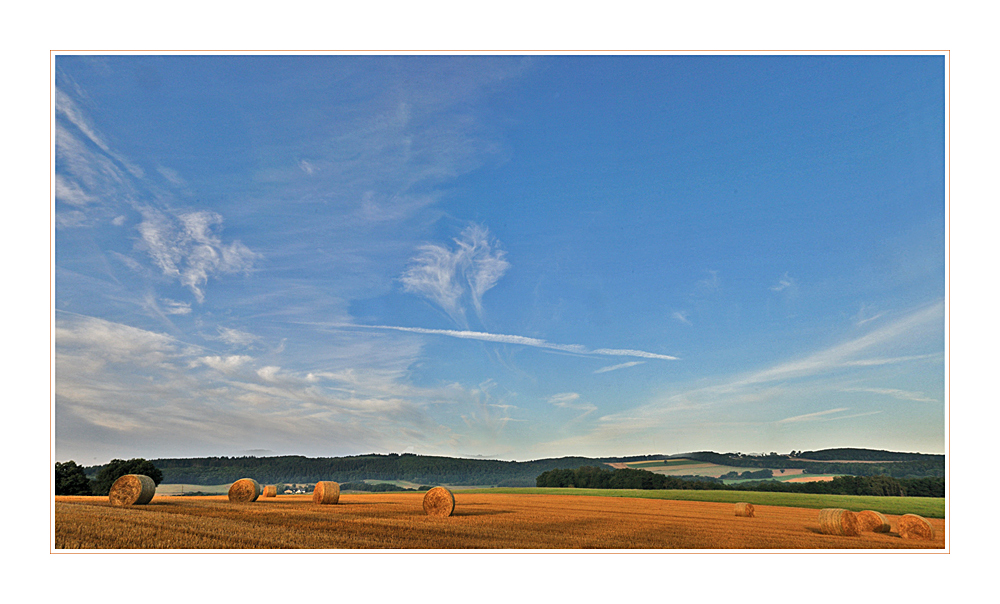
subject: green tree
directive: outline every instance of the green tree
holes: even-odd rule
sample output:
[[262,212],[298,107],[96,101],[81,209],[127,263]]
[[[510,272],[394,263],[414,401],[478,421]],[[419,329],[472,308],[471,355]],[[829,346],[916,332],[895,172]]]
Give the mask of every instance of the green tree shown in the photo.
[[55,495],[91,495],[91,488],[90,483],[85,474],[83,467],[77,465],[75,461],[71,460],[64,463],[60,462],[56,462],[55,467]]
[[93,494],[103,496],[108,494],[113,483],[121,476],[129,474],[139,474],[149,476],[157,486],[163,479],[162,472],[150,462],[142,458],[135,458],[127,461],[115,459],[110,462],[99,471],[92,485]]

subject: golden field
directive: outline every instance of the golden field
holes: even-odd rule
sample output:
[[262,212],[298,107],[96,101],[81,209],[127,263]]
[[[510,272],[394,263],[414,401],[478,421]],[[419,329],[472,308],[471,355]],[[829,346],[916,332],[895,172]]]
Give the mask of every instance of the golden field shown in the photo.
[[55,497],[55,548],[60,549],[638,549],[944,549],[945,521],[929,519],[936,532],[934,541],[903,540],[895,531],[898,516],[888,516],[893,531],[888,534],[865,533],[855,538],[820,534],[817,509],[755,505],[756,518],[735,517],[733,503],[723,503],[539,494],[468,494],[455,492],[456,509],[452,517],[427,517],[422,508],[423,493],[344,494],[337,505],[313,505],[310,495],[284,495],[243,504],[230,503],[226,496],[183,497],[157,496],[148,505],[125,508],[111,507],[106,497]]

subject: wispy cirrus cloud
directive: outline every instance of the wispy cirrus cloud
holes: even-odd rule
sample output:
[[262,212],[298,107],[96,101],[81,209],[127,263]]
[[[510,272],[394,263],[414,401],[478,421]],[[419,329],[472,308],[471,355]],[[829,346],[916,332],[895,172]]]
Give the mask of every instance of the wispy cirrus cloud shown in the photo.
[[594,371],[595,374],[599,374],[626,368],[635,366],[646,363],[644,361],[633,361],[619,364],[600,368]]
[[189,315],[192,311],[190,303],[177,301],[170,299],[164,298],[160,300],[164,306],[163,310],[164,314],[173,315]]
[[244,331],[218,326],[217,328],[218,336],[204,336],[209,339],[222,341],[232,346],[250,346],[261,339],[259,336]]
[[939,354],[926,354],[922,355],[913,355],[897,357],[880,357],[845,361],[842,366],[849,367],[854,367],[875,366],[902,363],[911,361],[929,359],[942,356]]
[[439,335],[456,338],[526,346],[586,356],[594,355],[607,356],[629,356],[649,359],[672,360],[679,360],[678,357],[638,350],[624,349],[589,349],[581,345],[571,344],[559,344],[551,343],[541,339],[522,336],[481,332],[432,329],[396,326],[349,324],[332,324],[331,327],[389,330],[428,335]]
[[106,154],[124,167],[133,175],[141,178],[145,173],[140,167],[136,166],[114,151],[105,141],[74,101],[61,87],[57,87],[55,93],[55,108],[57,115],[65,119],[89,140]]
[[860,392],[883,395],[889,396],[898,400],[918,402],[938,402],[933,399],[928,397],[922,392],[910,391],[898,389],[886,388],[851,388],[843,390],[846,392]]
[[880,312],[874,313],[869,306],[862,304],[857,314],[852,317],[856,326],[861,326],[878,319],[886,313]]
[[506,253],[491,239],[487,228],[475,223],[465,228],[459,238],[454,239],[456,247],[452,249],[439,245],[431,244],[421,246],[419,254],[411,260],[410,265],[400,279],[404,286],[404,290],[425,297],[440,307],[459,325],[468,326],[463,300],[470,300],[478,317],[482,318],[482,298],[486,291],[492,288],[511,266],[504,258]]
[[849,410],[849,408],[836,408],[823,411],[789,417],[778,421],[777,423],[781,424],[808,421],[814,421],[819,419],[823,419],[830,415],[840,413]]
[[719,276],[719,271],[715,270],[707,270],[708,276],[696,283],[695,288],[698,291],[705,293],[719,290],[721,286],[721,282]]
[[547,398],[547,402],[559,408],[573,410],[583,412],[576,418],[578,419],[597,411],[597,407],[591,403],[580,401],[580,394],[573,392],[554,394]]
[[771,291],[780,292],[790,288],[794,288],[795,284],[794,278],[790,277],[788,272],[785,272],[783,276],[779,279],[778,284],[769,288]]
[[[776,411],[793,409],[797,411],[804,400],[831,400],[846,391],[865,392],[916,401],[924,398],[923,393],[873,387],[845,388],[843,373],[846,367],[872,367],[863,371],[877,371],[883,365],[937,357],[939,354],[865,357],[872,354],[916,344],[925,346],[937,336],[943,316],[943,303],[939,302],[915,310],[866,334],[806,355],[759,370],[720,378],[713,383],[680,389],[656,397],[643,405],[597,417],[589,432],[564,443],[584,448],[611,440],[632,442],[641,438],[653,446],[667,430],[676,432],[679,438],[694,438],[683,433],[697,434],[722,412],[739,424],[741,417],[759,417],[750,410],[767,408]],[[849,420],[883,412],[878,410],[849,413],[850,407],[843,406],[815,413],[787,413],[788,417],[765,422],[771,425],[801,425],[809,422]],[[739,428],[732,428],[731,437],[739,437]]]
[[943,318],[943,303],[936,303],[912,313],[891,324],[886,325],[867,334],[794,361],[786,362],[753,374],[745,378],[745,383],[758,383],[818,374],[851,363],[862,362],[856,356],[870,349],[881,347],[887,343],[911,333],[933,325]]
[[676,311],[671,314],[671,318],[688,325],[692,325],[692,323],[688,317],[689,313],[686,311]]
[[147,207],[143,212],[144,220],[138,227],[142,239],[141,246],[149,255],[166,276],[177,278],[181,284],[189,288],[199,302],[205,301],[203,287],[211,276],[224,273],[249,272],[259,255],[237,240],[226,244],[216,230],[221,230],[222,218],[218,213],[203,211],[192,212],[175,215]]

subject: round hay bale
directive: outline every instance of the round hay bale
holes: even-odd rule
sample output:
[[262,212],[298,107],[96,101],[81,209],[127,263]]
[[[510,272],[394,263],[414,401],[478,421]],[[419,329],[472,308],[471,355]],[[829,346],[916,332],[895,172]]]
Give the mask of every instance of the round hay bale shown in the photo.
[[320,504],[334,504],[338,503],[340,494],[340,488],[339,483],[331,481],[321,481],[316,484],[313,494],[313,503]]
[[821,509],[819,515],[820,529],[823,534],[846,536],[859,536],[859,528],[856,514],[850,510],[835,508]]
[[263,497],[276,497],[277,493],[277,485],[266,485],[263,490]]
[[933,540],[935,535],[934,528],[927,520],[920,516],[912,514],[906,514],[901,517],[897,524],[897,531],[902,538],[907,539]]
[[754,507],[752,504],[744,502],[740,502],[735,504],[735,516],[742,517],[755,517]]
[[111,504],[116,507],[147,504],[154,496],[156,487],[154,481],[146,475],[128,474],[120,477],[115,481],[110,489],[109,498]]
[[230,502],[243,503],[248,503],[256,501],[260,495],[262,491],[261,485],[256,480],[249,478],[243,478],[233,483],[229,489],[228,496]]
[[890,532],[890,523],[883,514],[870,510],[866,510],[856,514],[857,518],[859,531],[865,532],[886,533]]
[[433,516],[439,516],[446,517],[451,516],[454,510],[455,504],[454,496],[451,491],[446,488],[438,486],[427,491],[423,500],[423,508],[426,514]]

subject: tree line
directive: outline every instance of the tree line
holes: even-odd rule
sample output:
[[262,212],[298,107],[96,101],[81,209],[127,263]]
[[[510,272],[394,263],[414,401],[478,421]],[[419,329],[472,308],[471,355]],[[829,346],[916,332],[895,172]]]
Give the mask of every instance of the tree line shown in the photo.
[[[328,480],[344,483],[357,483],[366,480],[394,481],[403,480],[420,484],[442,484],[532,486],[538,473],[557,467],[577,467],[596,463],[593,458],[571,457],[523,462],[456,458],[392,453],[387,455],[375,454],[334,458],[312,458],[301,456],[247,457],[218,457],[175,459],[156,459],[152,462],[163,471],[164,483],[206,485],[225,484],[249,476],[263,483],[306,483]],[[100,470],[98,466],[86,470],[93,475]]]
[[55,495],[90,495],[107,496],[113,484],[119,477],[129,474],[140,474],[148,476],[153,480],[154,484],[159,485],[163,479],[162,472],[152,463],[140,457],[128,460],[115,459],[99,468],[93,475],[93,479],[88,477],[84,467],[78,465],[75,461],[59,462],[55,463]]
[[642,470],[632,469],[605,470],[597,467],[581,467],[574,469],[556,469],[544,472],[536,478],[536,487],[559,487],[609,489],[672,489],[754,491],[883,496],[908,496],[945,497],[945,483],[943,478],[896,479],[889,476],[839,476],[825,482],[793,483],[770,480],[726,486],[721,480],[690,476],[684,477],[666,476]]

